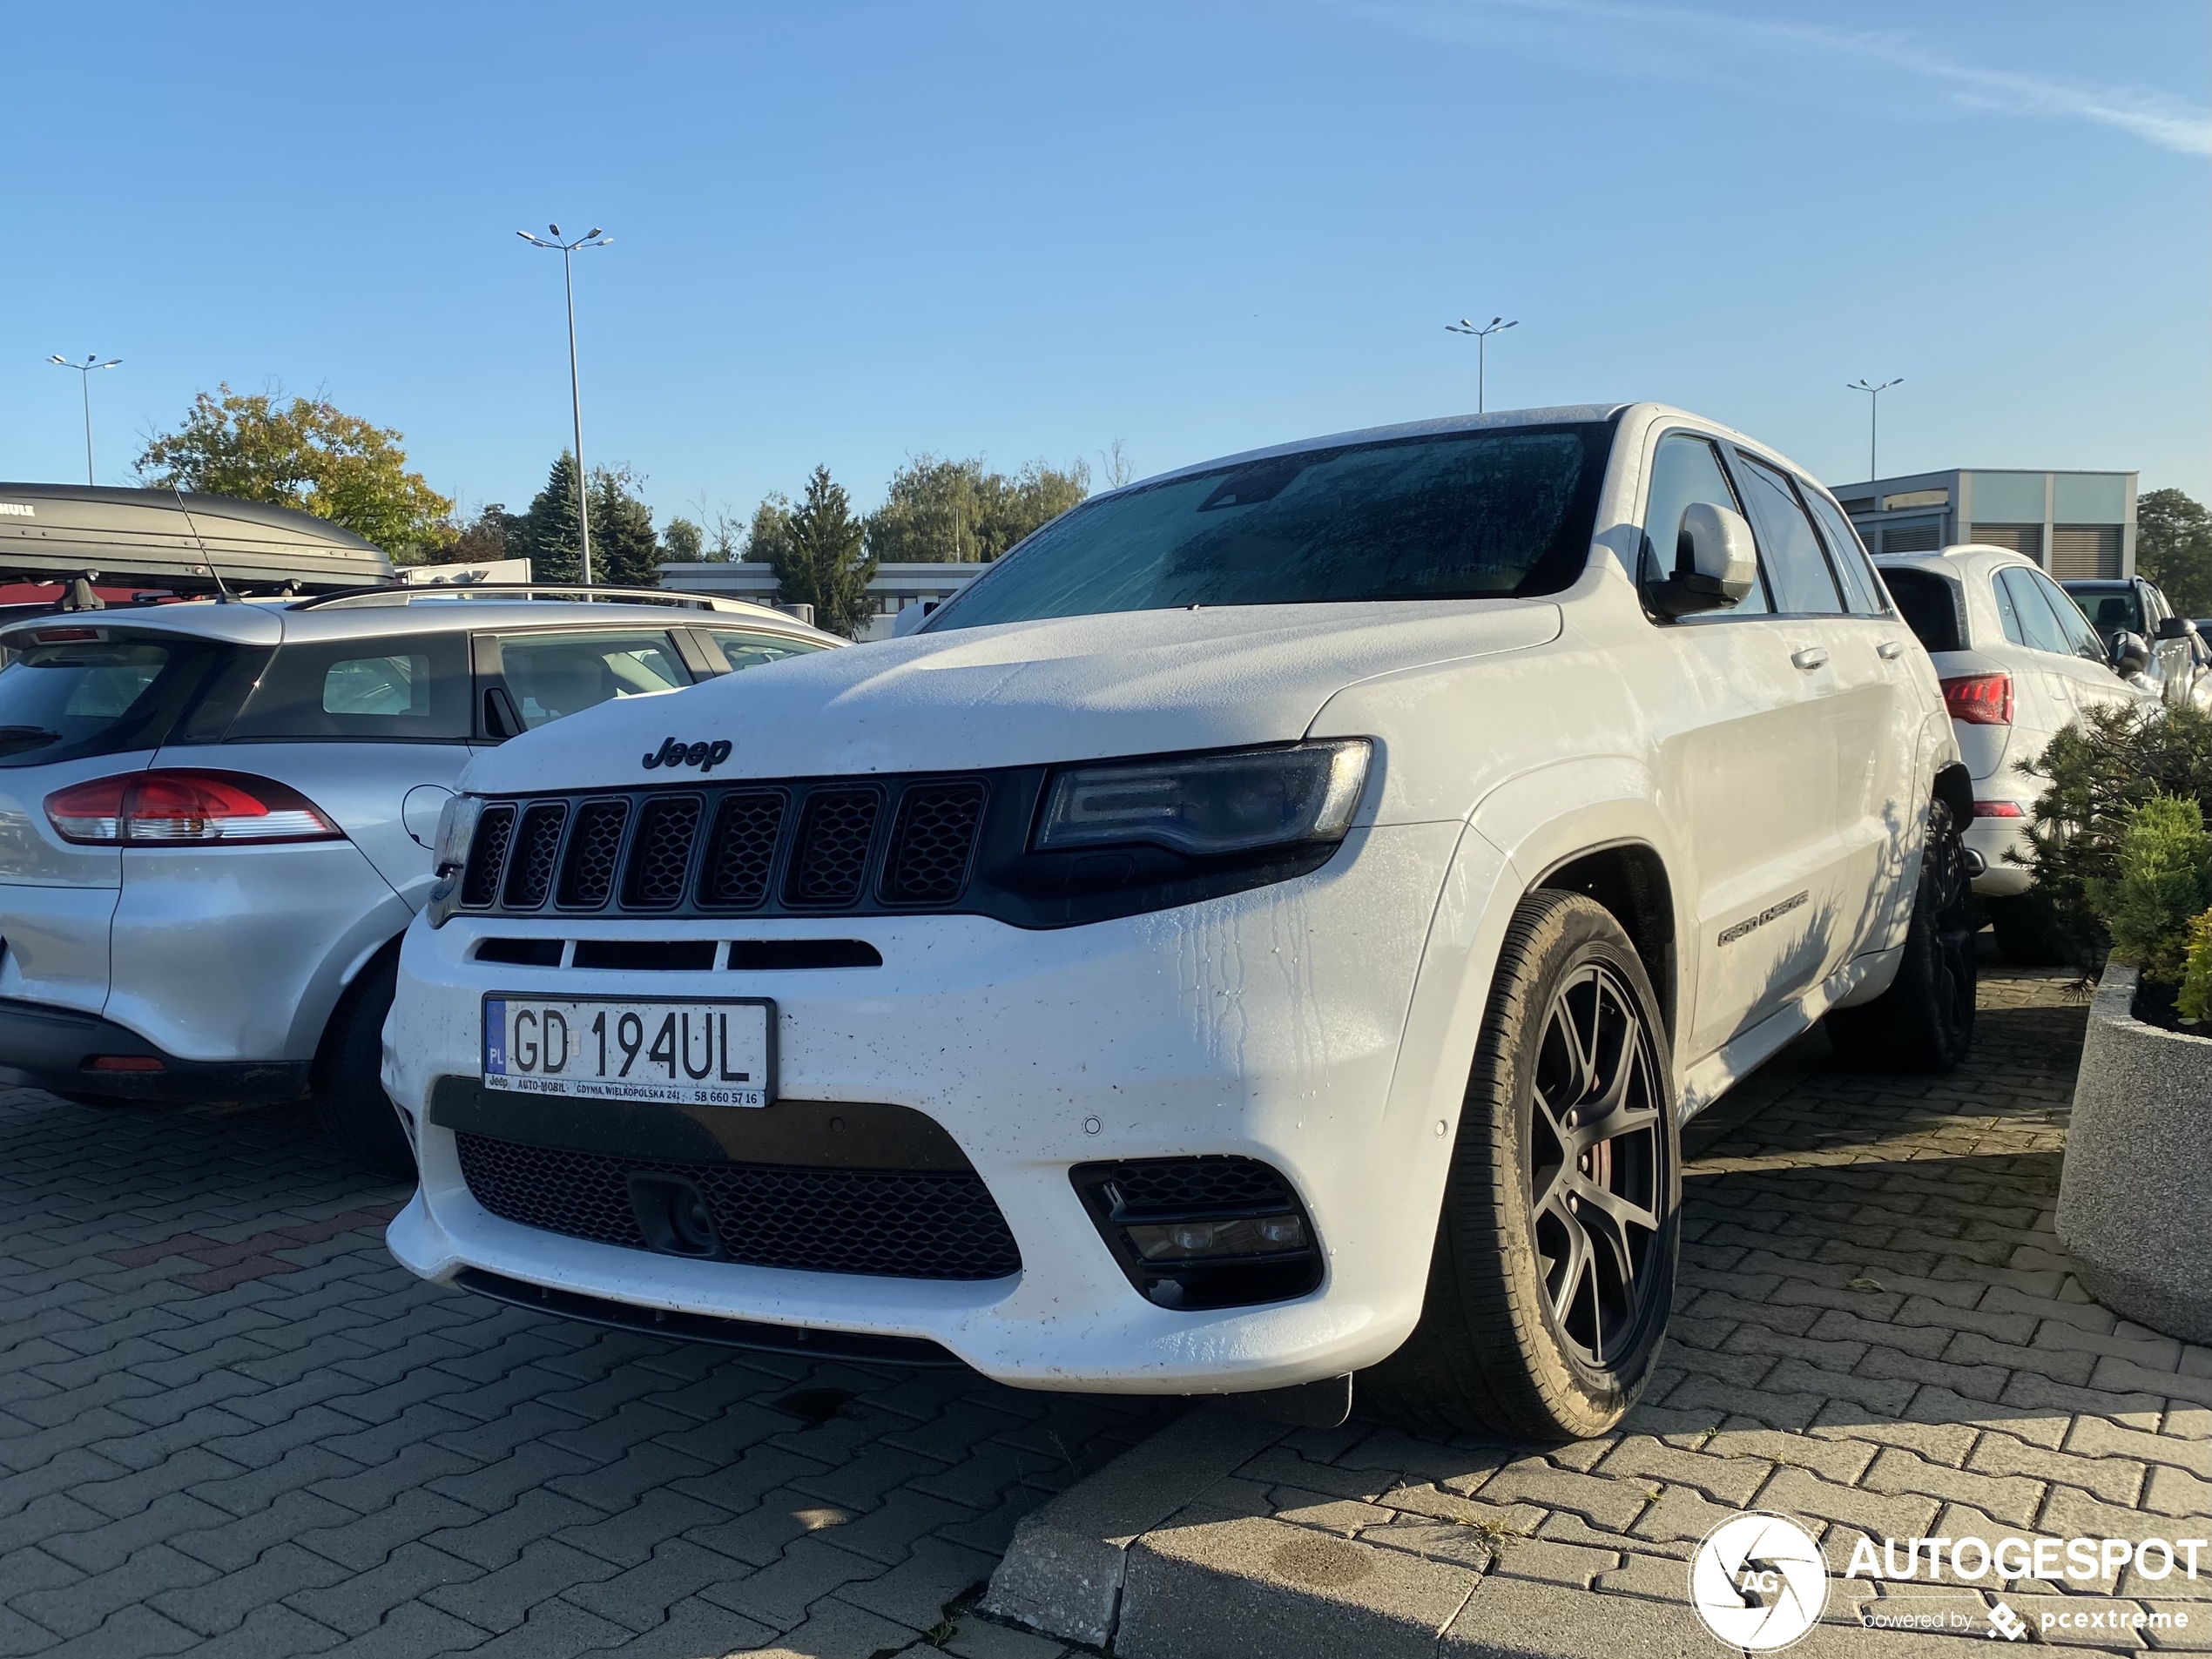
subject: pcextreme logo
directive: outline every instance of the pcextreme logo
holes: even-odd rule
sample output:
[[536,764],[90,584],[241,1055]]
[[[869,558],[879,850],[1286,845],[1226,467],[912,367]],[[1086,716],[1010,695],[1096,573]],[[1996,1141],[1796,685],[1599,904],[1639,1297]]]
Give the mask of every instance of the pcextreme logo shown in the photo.
[[1800,1525],[1783,1514],[1751,1510],[1730,1518],[1707,1534],[1690,1561],[1689,1600],[1709,1631],[1726,1646],[1754,1653],[1777,1652],[1797,1642],[1821,1619],[1830,1588],[1826,1561],[1816,1540]]

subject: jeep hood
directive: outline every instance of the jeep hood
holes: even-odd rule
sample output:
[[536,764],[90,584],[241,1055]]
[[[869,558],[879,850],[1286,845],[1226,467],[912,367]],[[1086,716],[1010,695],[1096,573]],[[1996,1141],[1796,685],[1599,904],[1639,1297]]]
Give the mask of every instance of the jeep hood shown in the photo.
[[698,768],[645,766],[668,744],[730,743],[731,755],[710,773],[719,779],[979,769],[1295,740],[1336,692],[1370,677],[1442,662],[1537,646],[1558,637],[1561,614],[1550,602],[1489,600],[1211,608],[1112,613],[918,635],[786,659],[671,694],[621,698],[557,721],[476,758],[462,786],[492,794],[697,780]]

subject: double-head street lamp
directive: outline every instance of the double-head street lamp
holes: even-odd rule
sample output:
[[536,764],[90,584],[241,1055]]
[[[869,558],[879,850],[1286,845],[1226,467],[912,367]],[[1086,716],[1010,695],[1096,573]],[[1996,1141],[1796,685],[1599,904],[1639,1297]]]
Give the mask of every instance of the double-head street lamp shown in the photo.
[[88,485],[94,484],[93,441],[89,403],[89,377],[91,372],[119,366],[122,360],[99,361],[96,354],[89,354],[81,365],[54,354],[48,361],[55,364],[77,370],[80,373],[83,398]]
[[1875,385],[1863,377],[1858,381],[1847,384],[1847,389],[1859,390],[1870,395],[1870,455],[1868,476],[1871,481],[1879,476],[1878,463],[1878,397],[1880,393],[1902,382],[1902,376]]
[[1478,341],[1478,413],[1485,412],[1487,405],[1487,341],[1490,335],[1516,326],[1518,320],[1507,321],[1494,316],[1489,324],[1480,327],[1463,318],[1456,324],[1446,325],[1447,331],[1475,337]]
[[516,233],[535,246],[563,253],[566,284],[576,465],[580,544],[580,571],[582,583],[588,586],[592,580],[588,516],[588,484],[581,437],[580,384],[578,378],[573,289],[572,255],[578,248],[606,246],[613,239],[596,227],[579,239],[564,242],[558,225],[549,225],[551,241],[523,230]]

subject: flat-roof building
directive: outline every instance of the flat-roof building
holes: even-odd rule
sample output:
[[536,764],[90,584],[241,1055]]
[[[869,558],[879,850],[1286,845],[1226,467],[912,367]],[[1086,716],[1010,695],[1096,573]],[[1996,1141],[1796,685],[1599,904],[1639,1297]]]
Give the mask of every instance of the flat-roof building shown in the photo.
[[1947,545],[1972,543],[2006,547],[2033,557],[2054,577],[2115,577],[2134,574],[2137,473],[1973,469],[1926,473],[1834,486],[1834,492],[1871,552],[1925,552]]

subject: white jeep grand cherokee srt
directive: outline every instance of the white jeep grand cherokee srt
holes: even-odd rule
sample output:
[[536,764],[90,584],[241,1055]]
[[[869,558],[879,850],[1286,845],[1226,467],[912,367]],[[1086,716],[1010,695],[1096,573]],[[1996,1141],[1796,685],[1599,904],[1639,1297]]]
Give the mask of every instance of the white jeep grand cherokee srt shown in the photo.
[[1203,464],[1099,496],[1045,527],[905,638],[786,662],[641,706],[607,705],[477,759],[442,829],[443,885],[404,941],[383,1075],[419,1148],[421,1184],[388,1240],[415,1273],[578,1317],[742,1345],[920,1363],[958,1361],[1015,1386],[1127,1393],[1276,1394],[1274,1412],[1339,1420],[1357,1372],[1371,1400],[1413,1422],[1555,1438],[1602,1432],[1634,1403],[1659,1351],[1679,1251],[1679,1125],[1824,1015],[1845,1052],[1880,1064],[1946,1068],[1970,1041],[1975,995],[1964,826],[1973,802],[1936,678],[1829,495],[1772,449],[1682,411],[1645,404],[1525,411],[1361,431]]

